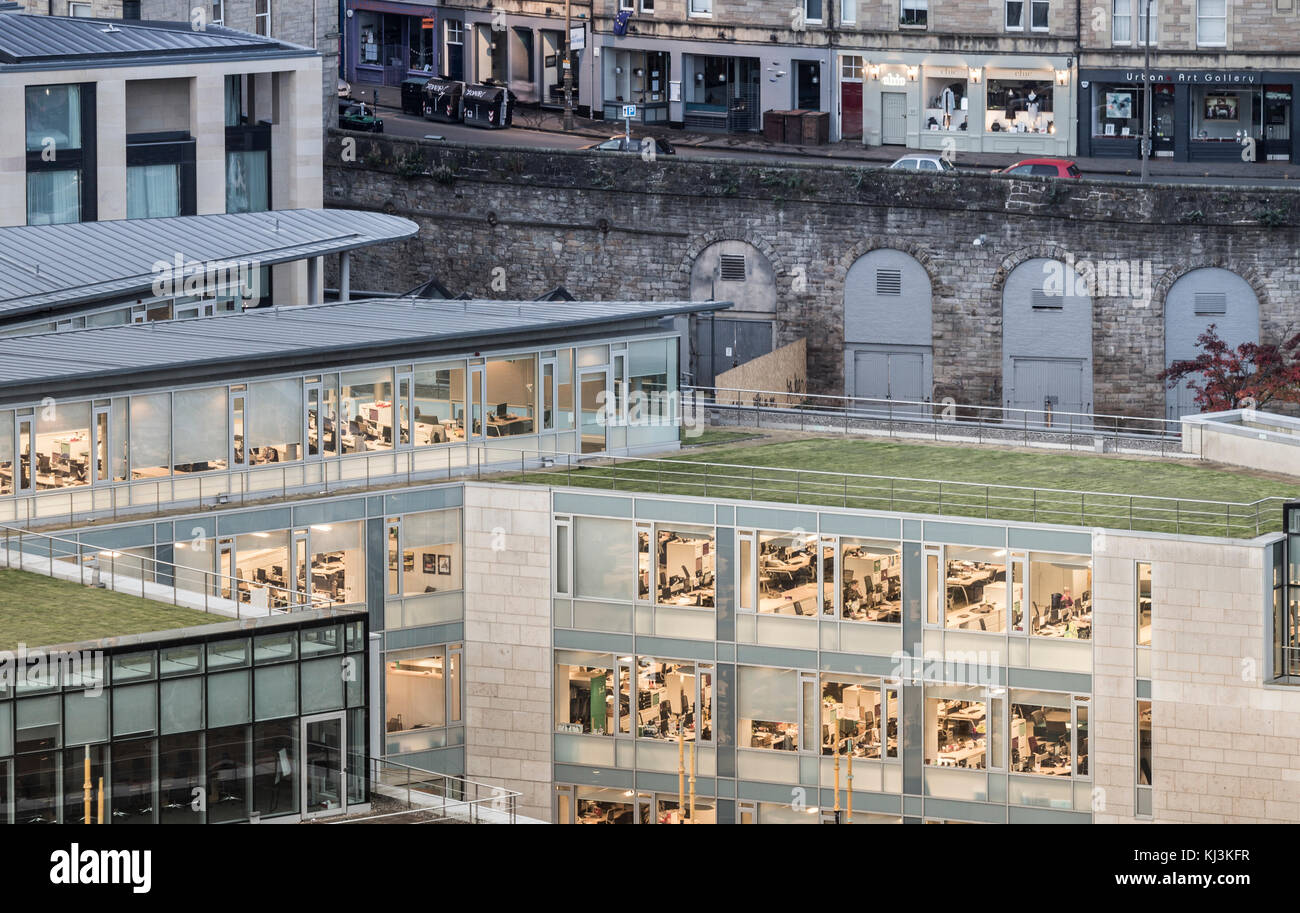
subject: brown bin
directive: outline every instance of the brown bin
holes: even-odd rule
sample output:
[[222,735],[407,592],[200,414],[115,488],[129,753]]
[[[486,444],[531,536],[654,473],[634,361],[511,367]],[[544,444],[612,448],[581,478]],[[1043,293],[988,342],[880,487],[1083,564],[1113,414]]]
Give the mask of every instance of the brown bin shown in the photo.
[[[792,120],[800,126],[800,138],[794,141],[803,145],[822,145],[829,142],[829,113],[817,111],[804,111],[796,121]],[[790,126],[790,120],[786,124]]]

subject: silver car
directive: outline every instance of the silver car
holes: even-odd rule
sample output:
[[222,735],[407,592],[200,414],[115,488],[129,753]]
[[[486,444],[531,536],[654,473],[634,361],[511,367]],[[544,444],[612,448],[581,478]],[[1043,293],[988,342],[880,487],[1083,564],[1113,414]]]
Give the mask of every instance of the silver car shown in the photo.
[[898,159],[889,166],[892,169],[899,169],[937,173],[956,171],[955,167],[951,162],[939,155],[921,155],[908,155]]

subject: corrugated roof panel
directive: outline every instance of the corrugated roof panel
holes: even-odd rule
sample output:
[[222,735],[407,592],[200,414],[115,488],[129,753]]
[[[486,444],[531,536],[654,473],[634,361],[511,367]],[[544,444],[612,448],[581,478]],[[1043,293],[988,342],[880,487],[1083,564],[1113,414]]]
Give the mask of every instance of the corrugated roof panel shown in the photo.
[[11,64],[27,64],[65,60],[69,62],[106,58],[144,58],[181,53],[191,55],[215,52],[245,51],[253,53],[291,49],[310,50],[273,39],[216,26],[196,31],[187,23],[141,22],[75,17],[57,17],[8,12],[0,15],[0,61]]

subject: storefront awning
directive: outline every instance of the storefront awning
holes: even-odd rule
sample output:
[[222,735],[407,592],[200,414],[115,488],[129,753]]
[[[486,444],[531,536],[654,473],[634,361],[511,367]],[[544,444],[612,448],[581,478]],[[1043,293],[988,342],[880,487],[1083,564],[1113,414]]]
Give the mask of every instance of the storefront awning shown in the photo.
[[399,0],[348,0],[348,9],[382,12],[411,16],[430,17],[435,16],[436,7],[430,5],[399,2]]

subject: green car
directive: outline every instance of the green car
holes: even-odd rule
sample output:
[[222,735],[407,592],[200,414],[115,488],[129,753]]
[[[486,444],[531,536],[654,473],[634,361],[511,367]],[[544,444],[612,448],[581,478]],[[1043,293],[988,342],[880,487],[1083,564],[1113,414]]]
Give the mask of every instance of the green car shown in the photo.
[[379,133],[383,133],[383,122],[381,118],[373,115],[363,102],[346,101],[340,103],[339,124],[341,128],[350,130]]

